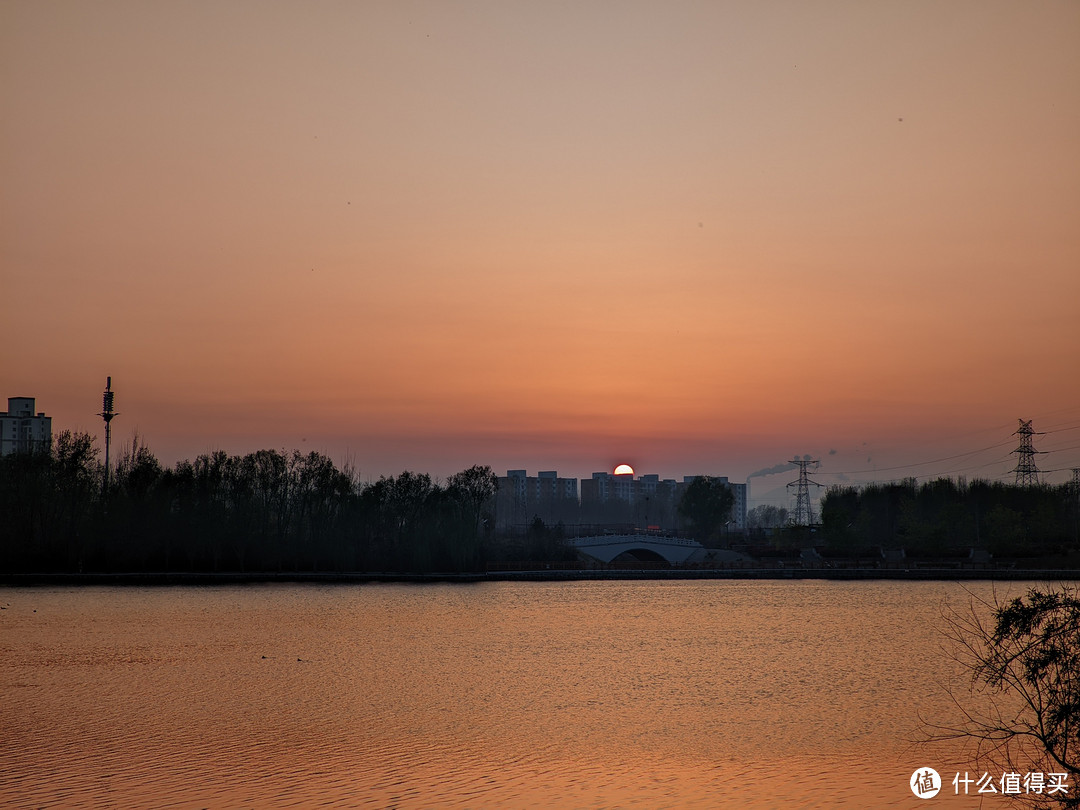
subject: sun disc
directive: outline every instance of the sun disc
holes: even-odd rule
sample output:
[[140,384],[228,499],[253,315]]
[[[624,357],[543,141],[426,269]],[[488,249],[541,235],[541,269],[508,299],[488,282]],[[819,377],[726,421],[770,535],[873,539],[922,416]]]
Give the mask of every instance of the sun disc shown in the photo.
[[634,475],[634,470],[630,465],[626,464],[619,464],[614,470],[614,475]]

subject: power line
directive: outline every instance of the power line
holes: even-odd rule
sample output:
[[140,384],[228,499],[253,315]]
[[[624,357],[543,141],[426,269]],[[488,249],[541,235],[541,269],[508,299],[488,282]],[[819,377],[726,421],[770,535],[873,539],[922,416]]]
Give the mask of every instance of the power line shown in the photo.
[[1048,453],[1067,452],[1073,450],[1080,449],[1080,445],[1073,445],[1066,447],[1053,447],[1044,452]]
[[980,470],[995,465],[1004,465],[1010,461],[1011,454],[995,459],[995,460],[972,465],[960,468],[955,468],[951,470],[941,471],[934,474],[938,476],[947,476],[960,473],[965,473],[974,470]]
[[[1006,446],[1013,442],[1009,439],[990,446],[949,456],[935,459],[885,467],[868,468],[842,471],[817,470],[817,474],[831,476],[872,474],[922,467],[962,458]],[[937,473],[939,475],[947,475],[956,472],[984,467],[999,462],[993,461],[956,470]],[[1080,429],[1080,423],[1074,426],[1040,431],[1036,435],[1047,434]],[[1038,454],[1053,452],[1062,452],[1076,449],[1080,446],[1071,446],[1063,448],[1053,448],[1047,451],[1033,451]],[[986,431],[974,431],[965,435],[972,435]],[[1011,435],[1017,435],[1018,430]],[[1019,420],[1022,425],[1024,420]]]
[[[1048,434],[1063,432],[1080,429],[1080,423],[1079,423],[1066,427],[1057,427],[1053,426],[1041,432]],[[1062,424],[1068,424],[1067,422]]]
[[[1011,438],[982,448],[933,459],[897,465],[849,470],[833,471],[817,468],[816,475],[823,476],[870,475],[876,477],[880,473],[924,467],[964,458],[997,449],[1012,444]],[[1024,447],[1023,438],[1020,447],[1014,450],[1004,457],[933,473],[934,476],[941,477],[983,469],[1008,462],[1011,455],[1020,451]],[[1063,422],[1052,425],[1045,431],[1032,432],[1032,435],[1060,433],[1080,429],[1080,423]],[[1080,449],[1080,444],[1071,446],[1039,451],[1031,451],[1035,454],[1060,453]],[[1008,475],[1016,475],[1017,468],[993,475],[988,480],[1005,480]],[[960,434],[971,436],[1001,429],[1003,425]],[[1045,473],[1056,473],[1071,469],[1071,467],[1062,467],[1041,471]],[[1061,413],[1065,411],[1074,411],[1076,408],[1066,408],[1050,413]],[[866,483],[865,481],[850,482],[854,484]],[[1019,428],[1011,436],[1020,434]],[[1025,420],[1019,420],[1022,429]],[[789,463],[800,464],[797,459]],[[1022,457],[1018,461],[1022,462],[1028,457]],[[808,462],[820,465],[820,461]],[[884,483],[879,479],[873,483]],[[795,481],[787,486],[795,486]],[[822,485],[813,482],[817,487]],[[1035,475],[1040,472],[1036,468]],[[889,479],[895,481],[905,479]]]
[[893,466],[859,470],[854,470],[833,472],[818,470],[818,474],[838,475],[842,474],[846,475],[851,474],[873,473],[918,467],[952,460],[979,453],[984,452],[1011,444],[1011,440],[1007,440],[997,444],[977,450],[962,453],[951,456],[933,460]]
[[1035,417],[1041,419],[1054,415],[1066,412],[1080,410],[1080,406],[1073,405],[1071,406],[1040,414]]

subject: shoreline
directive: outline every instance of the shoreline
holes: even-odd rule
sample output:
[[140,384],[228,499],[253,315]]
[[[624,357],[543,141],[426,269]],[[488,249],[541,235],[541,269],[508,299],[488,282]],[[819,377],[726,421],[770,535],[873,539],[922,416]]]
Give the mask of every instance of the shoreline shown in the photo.
[[201,586],[286,583],[293,584],[463,583],[502,582],[547,582],[625,580],[789,580],[830,580],[843,581],[866,580],[935,581],[1080,581],[1080,569],[1035,569],[979,570],[922,568],[914,569],[806,569],[746,568],[742,569],[650,569],[582,570],[539,569],[512,571],[457,573],[361,572],[332,573],[328,572],[231,572],[209,573],[175,572],[109,573],[0,573],[0,587],[24,587],[65,585],[84,586]]

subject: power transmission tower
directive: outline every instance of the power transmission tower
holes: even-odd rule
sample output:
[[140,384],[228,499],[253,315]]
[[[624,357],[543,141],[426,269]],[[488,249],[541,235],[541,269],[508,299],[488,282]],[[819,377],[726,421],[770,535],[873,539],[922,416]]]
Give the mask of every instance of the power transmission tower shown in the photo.
[[809,490],[809,485],[822,486],[808,478],[807,469],[808,465],[820,463],[816,460],[794,458],[790,463],[799,465],[799,479],[786,485],[789,488],[796,485],[796,505],[792,524],[799,526],[814,526],[814,517]]
[[1020,486],[1036,486],[1040,483],[1034,457],[1041,451],[1034,450],[1032,442],[1033,435],[1043,435],[1034,431],[1032,427],[1032,420],[1019,419],[1019,427],[1015,434],[1020,436],[1020,446],[1014,452],[1018,454],[1018,464],[1014,471],[1015,475],[1015,485]]

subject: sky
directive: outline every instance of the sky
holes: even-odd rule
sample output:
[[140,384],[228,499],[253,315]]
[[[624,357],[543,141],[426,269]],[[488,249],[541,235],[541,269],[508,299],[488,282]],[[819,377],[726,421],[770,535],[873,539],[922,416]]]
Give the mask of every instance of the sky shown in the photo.
[[[627,461],[641,473],[747,476],[809,454],[821,484],[947,474],[1009,479],[1019,418],[1034,420],[1037,465],[1058,483],[1080,464],[1080,4],[1070,0],[723,2],[363,2],[0,2],[0,397],[32,396],[58,429],[103,433],[99,413],[106,375],[116,392],[115,446],[139,436],[166,465],[217,449],[239,454],[262,448],[323,452],[369,479],[409,469],[443,477],[477,463],[582,477]],[[752,478],[755,496],[792,480],[789,470]]]

